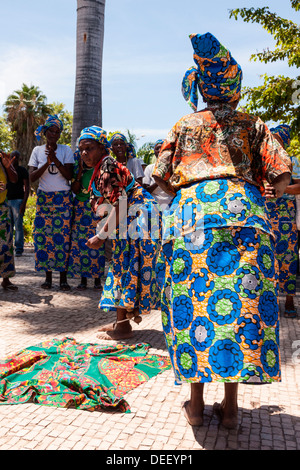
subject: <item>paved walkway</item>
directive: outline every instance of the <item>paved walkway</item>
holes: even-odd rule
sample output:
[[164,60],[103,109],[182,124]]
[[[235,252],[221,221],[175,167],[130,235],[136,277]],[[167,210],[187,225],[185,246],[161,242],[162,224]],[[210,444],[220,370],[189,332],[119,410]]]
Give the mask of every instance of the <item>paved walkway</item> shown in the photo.
[[[181,411],[181,404],[189,395],[189,385],[175,386],[171,370],[164,372],[126,395],[132,411],[128,414],[84,411],[80,410],[56,408],[31,404],[0,406],[0,450],[124,450],[176,451],[237,449],[242,450],[300,450],[300,319],[287,320],[282,316],[281,327],[282,368],[283,378],[281,383],[261,386],[241,385],[239,396],[239,427],[235,430],[227,430],[221,426],[212,412],[213,402],[222,400],[223,390],[222,384],[207,385],[205,392],[206,404],[204,427],[192,427],[188,425]],[[73,289],[66,294],[57,290],[58,276],[54,273],[54,290],[44,291],[39,287],[44,276],[34,272],[34,260],[32,250],[27,248],[23,257],[16,259],[17,274],[13,281],[20,287],[17,293],[0,290],[0,315],[1,319],[0,342],[0,357],[53,338],[73,337],[80,342],[99,342],[96,337],[97,329],[108,321],[108,316],[97,308],[99,293],[91,288],[82,293]],[[151,352],[167,355],[162,332],[159,311],[154,311],[138,326],[133,326],[137,333],[133,342],[146,342],[151,344]],[[70,283],[74,288],[78,282],[71,279]]]

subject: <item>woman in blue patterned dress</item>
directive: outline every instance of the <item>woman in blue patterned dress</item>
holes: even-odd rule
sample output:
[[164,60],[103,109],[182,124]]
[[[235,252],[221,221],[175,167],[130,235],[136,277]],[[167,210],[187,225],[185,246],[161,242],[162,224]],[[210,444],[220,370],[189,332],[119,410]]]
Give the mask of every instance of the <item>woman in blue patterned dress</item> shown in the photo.
[[[276,255],[279,266],[279,287],[280,293],[285,295],[285,307],[284,316],[287,318],[295,318],[297,314],[296,308],[294,302],[294,298],[296,294],[296,282],[298,262],[298,234],[296,220],[296,195],[300,193],[300,177],[299,166],[294,156],[290,158],[293,164],[292,182],[287,187],[281,198],[274,198],[273,189],[271,185],[266,185],[267,207],[273,231],[276,239],[275,243]],[[280,125],[270,130],[275,137],[284,148],[288,147],[290,143],[290,126],[286,125]]]
[[71,236],[71,245],[68,268],[68,275],[76,277],[80,276],[81,280],[76,289],[83,290],[87,289],[87,279],[90,278],[94,279],[94,289],[101,289],[101,280],[104,276],[105,264],[105,258],[104,247],[99,248],[99,250],[94,250],[87,247],[86,241],[95,234],[96,228],[100,220],[94,213],[91,208],[88,188],[94,169],[85,166],[78,150],[74,155],[74,170],[71,188],[74,195],[73,218]]
[[15,183],[17,182],[18,176],[14,167],[13,162],[10,157],[2,152],[0,152],[0,275],[3,279],[1,285],[3,289],[13,291],[17,290],[19,288],[10,281],[10,277],[15,276],[15,270],[13,246],[13,231],[10,214],[10,209],[7,203],[7,185],[8,181]]
[[46,144],[37,146],[33,149],[28,165],[31,182],[39,181],[37,195],[36,214],[34,224],[35,270],[45,272],[46,278],[41,287],[49,290],[52,286],[52,272],[57,270],[60,274],[60,289],[66,291],[70,289],[67,279],[68,255],[69,257],[73,201],[70,183],[72,177],[74,160],[72,151],[69,146],[58,143],[64,125],[56,115],[49,115],[44,124],[38,127],[35,134],[39,141],[44,133]]
[[141,315],[149,313],[160,306],[155,274],[155,269],[160,243],[160,213],[156,200],[138,184],[129,170],[115,159],[109,155],[110,145],[106,137],[106,132],[97,126],[93,126],[82,130],[79,140],[79,148],[82,159],[90,167],[94,168],[89,188],[91,192],[91,205],[95,213],[101,217],[107,216],[97,231],[96,235],[88,240],[87,244],[90,248],[99,249],[103,244],[106,238],[110,237],[112,241],[112,259],[101,298],[99,304],[99,308],[116,313],[116,321],[102,328],[98,336],[100,339],[113,340],[121,340],[129,338],[133,335],[130,319],[138,323],[142,320]]
[[[195,112],[180,119],[168,134],[161,149],[153,174],[158,184],[175,194],[168,214],[164,214],[162,241],[162,251],[165,263],[165,275],[160,271],[162,286],[162,321],[167,344],[174,370],[176,383],[187,382],[191,384],[191,397],[182,407],[189,424],[202,426],[204,405],[203,392],[205,383],[224,382],[224,400],[213,407],[224,426],[231,428],[237,426],[238,410],[238,383],[269,383],[280,380],[280,366],[277,276],[271,227],[266,214],[263,193],[263,178],[274,186],[277,194],[281,196],[290,178],[291,166],[289,157],[261,120],[236,110],[240,97],[242,70],[227,49],[210,33],[191,36],[196,66],[188,70],[183,81],[183,94]],[[197,112],[198,90],[208,106]]]

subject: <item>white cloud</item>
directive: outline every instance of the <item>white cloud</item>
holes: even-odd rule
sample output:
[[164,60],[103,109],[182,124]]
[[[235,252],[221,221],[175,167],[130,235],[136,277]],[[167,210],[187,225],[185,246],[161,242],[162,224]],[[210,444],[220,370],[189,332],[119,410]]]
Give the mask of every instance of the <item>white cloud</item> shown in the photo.
[[[73,102],[73,98],[75,83],[75,63],[70,46],[64,44],[63,48],[58,48],[53,44],[50,50],[42,49],[37,46],[16,46],[12,45],[8,47],[6,45],[0,49],[0,105],[2,106],[8,95],[14,91],[21,88],[23,83],[36,86],[45,94],[49,102],[58,101],[69,105],[69,109]],[[73,88],[69,86],[73,82]]]

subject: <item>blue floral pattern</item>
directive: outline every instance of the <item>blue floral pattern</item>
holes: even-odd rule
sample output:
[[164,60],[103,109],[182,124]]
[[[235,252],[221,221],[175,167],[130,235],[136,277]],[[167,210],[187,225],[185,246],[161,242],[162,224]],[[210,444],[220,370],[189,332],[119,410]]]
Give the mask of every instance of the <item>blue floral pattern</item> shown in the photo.
[[54,192],[45,192],[38,190],[37,195],[36,214],[34,224],[33,236],[35,253],[35,267],[36,271],[67,271],[69,259],[73,201],[72,193],[70,191]]
[[[238,185],[229,179],[222,187],[226,194],[221,194],[221,185],[214,184],[218,196],[203,202],[212,189],[205,191],[205,182],[181,189],[175,198],[177,206],[188,204],[193,212],[198,200],[202,200],[206,221],[200,230],[201,220],[197,218],[200,212],[194,212],[194,231],[182,229],[181,235],[171,239],[163,240],[162,259],[165,269],[160,269],[162,292],[161,303],[163,329],[173,366],[176,383],[186,382],[199,383],[220,381],[231,382],[268,383],[281,380],[279,343],[279,323],[278,284],[273,236],[267,223],[261,221],[265,215],[260,193],[249,184],[242,183]],[[234,201],[234,187],[238,196],[237,201],[242,201],[246,208],[243,213],[239,210],[235,226],[229,226],[225,214],[229,206],[228,202]],[[175,225],[180,232],[180,221],[176,216],[180,211],[173,211],[171,219],[168,213],[164,215],[171,229]],[[223,206],[223,213],[216,214]]]
[[[99,308],[105,311],[115,311],[117,307],[124,308],[130,310],[138,308],[140,314],[148,314],[153,309],[161,309],[158,285],[163,284],[164,274],[163,268],[160,273],[161,282],[156,280],[156,265],[158,258],[160,246],[159,233],[155,232],[153,237],[153,224],[151,225],[151,217],[156,217],[158,230],[161,223],[161,216],[155,199],[141,187],[137,186],[130,194],[128,198],[128,206],[127,227],[133,226],[134,223],[139,229],[140,236],[134,238],[127,232],[127,238],[124,239],[117,236],[119,233],[117,228],[116,234],[116,238],[112,240],[112,261],[109,266],[109,270],[102,294],[99,303]],[[140,216],[138,210],[131,213],[130,208],[136,204],[140,204],[142,209],[142,215]],[[144,220],[149,216],[149,220]]]
[[266,205],[270,221],[275,237],[275,253],[278,264],[279,280],[279,284],[280,292],[286,295],[296,295],[296,283],[298,256],[298,243],[296,219],[295,217],[296,209],[295,200],[289,199],[283,197],[276,200],[272,199],[268,201]]
[[72,229],[71,236],[71,246],[68,267],[68,276],[73,277],[100,278],[104,276],[105,262],[105,249],[104,245],[97,250],[94,250],[87,247],[86,242],[96,234],[96,229],[99,219],[93,213],[89,201],[79,201],[76,197],[74,200]]

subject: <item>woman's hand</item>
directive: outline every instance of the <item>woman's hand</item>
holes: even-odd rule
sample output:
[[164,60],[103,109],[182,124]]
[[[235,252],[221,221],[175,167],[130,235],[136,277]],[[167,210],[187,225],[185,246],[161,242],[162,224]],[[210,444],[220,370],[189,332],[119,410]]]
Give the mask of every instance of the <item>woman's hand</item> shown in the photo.
[[271,185],[267,183],[266,182],[265,189],[265,197],[268,198],[272,198],[276,197],[276,195],[275,188]]
[[1,152],[2,162],[3,166],[7,169],[9,169],[14,162],[16,158],[17,157],[13,157],[11,158],[8,154]]
[[6,184],[4,182],[0,182],[0,192],[1,192],[5,191],[6,187]]
[[48,144],[46,144],[45,153],[47,157],[47,161],[50,166],[51,163],[58,164],[59,167],[59,163],[60,163],[56,156],[54,148]]
[[105,240],[106,239],[101,239],[97,236],[94,236],[88,240],[86,244],[89,248],[94,249],[98,249],[104,244]]

